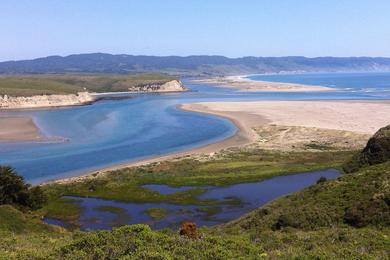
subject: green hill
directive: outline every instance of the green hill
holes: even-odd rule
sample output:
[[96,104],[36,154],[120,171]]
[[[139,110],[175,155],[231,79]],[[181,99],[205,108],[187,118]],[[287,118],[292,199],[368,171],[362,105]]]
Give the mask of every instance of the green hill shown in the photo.
[[178,56],[163,56],[127,55],[125,54],[115,55],[104,53],[90,53],[88,54],[78,54],[66,56],[52,56],[28,60],[12,61],[0,62],[0,74],[47,73],[130,73],[163,72],[176,75],[199,76],[238,74],[273,73],[293,71],[312,72],[359,71],[390,71],[390,58],[376,57],[320,57],[310,58],[298,56],[274,57],[250,57],[231,58],[213,55],[196,55],[184,57]]
[[155,84],[162,84],[174,79],[176,78],[167,75],[150,73],[152,74],[122,75],[103,74],[99,75],[81,75],[74,74],[52,75],[30,75],[8,76],[0,77],[0,95],[17,96],[47,95],[52,94],[74,94],[78,92],[88,91],[91,92],[113,92],[128,91],[129,87],[134,87]]

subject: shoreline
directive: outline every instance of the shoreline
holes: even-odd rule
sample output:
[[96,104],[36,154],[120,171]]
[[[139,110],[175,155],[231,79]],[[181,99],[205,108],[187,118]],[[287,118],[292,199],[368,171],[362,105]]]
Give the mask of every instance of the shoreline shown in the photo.
[[[106,174],[112,171],[119,170],[124,168],[140,166],[167,160],[178,159],[189,156],[204,155],[212,155],[225,149],[236,147],[243,147],[254,142],[256,138],[254,132],[248,124],[240,121],[235,117],[231,116],[231,113],[216,113],[208,112],[199,106],[191,104],[181,104],[176,106],[176,108],[184,111],[207,114],[224,118],[230,121],[237,129],[235,133],[231,136],[222,140],[182,151],[174,152],[159,156],[152,156],[148,158],[137,160],[130,162],[121,163],[95,170],[85,172],[81,175],[50,180],[37,184],[40,185],[44,185],[54,183],[67,183],[77,181],[75,182],[88,178],[92,178]],[[255,119],[256,122],[263,124],[269,123],[267,119],[257,115],[252,116],[254,117],[249,117],[250,120]]]
[[[159,156],[151,156],[148,158],[121,163],[95,170],[87,171],[82,174],[75,176],[55,179],[42,182],[39,185],[54,183],[67,183],[103,175],[113,171],[129,167],[139,166],[166,160],[179,159],[188,156],[204,155],[208,156],[225,149],[236,147],[243,147],[251,144],[255,144],[259,139],[255,128],[278,126],[283,128],[276,131],[284,130],[284,125],[295,126],[302,128],[313,128],[322,129],[326,131],[345,131],[351,133],[362,136],[373,133],[380,128],[390,123],[390,101],[371,101],[363,100],[359,101],[341,100],[335,101],[254,101],[232,102],[212,102],[190,103],[178,105],[177,108],[185,111],[208,114],[224,118],[232,122],[238,128],[235,134],[223,140],[187,150],[171,153]],[[292,117],[301,118],[306,122],[313,108],[319,113],[324,113],[317,121],[312,118],[311,123],[303,124],[298,121],[289,121]],[[276,118],[269,115],[269,111],[263,107],[260,112],[255,110],[247,112],[245,106],[260,105],[268,105],[273,114]],[[379,113],[374,117],[370,117],[363,113],[365,110],[374,111],[379,108],[386,108],[386,111]],[[339,111],[347,108],[353,109],[361,107],[355,114],[350,116],[348,111],[340,115]],[[286,115],[278,119],[277,116],[280,112],[291,110],[292,116],[285,112]],[[336,119],[340,117],[346,122],[337,127],[332,127],[333,124],[340,124]],[[355,125],[357,115],[362,121]],[[372,120],[381,122],[374,124],[370,123]],[[297,111],[305,111],[299,115]],[[334,107],[338,107],[334,110],[328,110]],[[228,109],[231,105],[235,109]],[[360,129],[365,126],[364,132]],[[378,121],[376,117],[383,118]],[[362,108],[362,103],[367,106]],[[341,133],[335,132],[336,136]],[[305,108],[304,103],[307,104]]]
[[49,140],[43,133],[31,117],[14,117],[9,116],[5,117],[0,117],[0,143],[6,143],[27,142],[44,142]]
[[226,76],[209,78],[192,80],[191,82],[195,84],[202,83],[225,87],[242,91],[255,92],[327,92],[336,91],[339,89],[324,86],[310,85],[280,82],[262,81],[252,80],[245,77],[258,74],[251,74],[249,75],[242,75]]

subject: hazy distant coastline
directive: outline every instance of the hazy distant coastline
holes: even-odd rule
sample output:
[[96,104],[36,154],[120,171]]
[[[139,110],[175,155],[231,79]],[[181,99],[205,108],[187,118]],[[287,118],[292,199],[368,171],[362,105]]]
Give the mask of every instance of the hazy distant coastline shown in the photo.
[[322,57],[310,58],[298,56],[274,57],[252,57],[230,58],[222,56],[216,56],[198,55],[182,57],[183,56],[151,56],[139,55],[139,56],[123,54],[115,55],[103,53],[90,53],[88,54],[77,54],[66,56],[52,56],[39,58],[30,60],[8,61],[0,62],[0,74],[25,74],[64,73],[118,73],[123,74],[157,72],[181,76],[201,76],[205,77],[227,75],[255,74],[272,73],[299,72],[352,72],[375,71],[390,71],[390,58],[382,57]]

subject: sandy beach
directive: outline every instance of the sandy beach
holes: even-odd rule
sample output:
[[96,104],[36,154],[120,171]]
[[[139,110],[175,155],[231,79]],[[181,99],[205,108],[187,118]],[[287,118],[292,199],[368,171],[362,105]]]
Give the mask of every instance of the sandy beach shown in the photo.
[[251,80],[243,76],[227,76],[225,77],[217,77],[205,79],[192,80],[193,83],[202,83],[236,89],[242,91],[265,92],[299,92],[322,91],[334,91],[336,89],[322,86],[316,86],[299,84],[285,83],[275,82],[257,81]]
[[14,142],[19,141],[41,141],[45,140],[44,136],[41,133],[39,129],[31,118],[25,117],[0,117],[0,141]]
[[390,124],[390,102],[386,101],[273,101],[253,101],[251,102],[214,102],[186,104],[181,107],[186,110],[208,113],[229,118],[234,122],[239,122],[241,133],[252,146],[263,149],[272,149],[285,151],[310,150],[342,150],[361,149],[372,134],[382,127]]
[[361,149],[373,133],[380,128],[390,123],[390,102],[384,101],[377,102],[372,101],[270,101],[256,101],[252,102],[214,102],[187,104],[181,105],[177,108],[189,111],[212,114],[229,119],[238,127],[235,135],[222,141],[190,150],[128,163],[120,164],[95,171],[87,172],[83,175],[54,181],[61,183],[82,180],[123,168],[143,165],[156,162],[181,158],[188,156],[209,156],[224,149],[235,147],[254,147],[264,149],[270,149],[286,151],[297,150],[348,149]]
[[[182,105],[184,109],[205,112],[218,115],[233,115],[238,112],[244,114],[256,115],[261,116],[270,121],[271,124],[282,125],[312,127],[337,130],[342,130],[368,134],[372,134],[382,127],[390,124],[390,102],[386,101],[253,101],[251,102],[208,102]],[[239,116],[234,119],[241,121]]]

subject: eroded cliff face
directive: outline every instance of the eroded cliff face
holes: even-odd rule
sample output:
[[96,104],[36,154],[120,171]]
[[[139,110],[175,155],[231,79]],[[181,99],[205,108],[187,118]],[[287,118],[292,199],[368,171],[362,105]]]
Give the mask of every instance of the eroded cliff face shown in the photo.
[[[97,96],[88,92],[80,92],[76,94],[58,95],[39,95],[27,97],[12,97],[5,95],[0,97],[0,109],[9,109],[32,108],[50,107],[71,106],[87,104],[91,103],[97,100],[99,98]],[[160,84],[150,84],[135,86],[129,86],[128,88],[129,92],[146,92],[150,93],[157,92],[178,92],[186,90],[183,85],[181,81],[177,80],[173,80],[168,82]]]
[[68,106],[81,105],[90,103],[96,100],[92,95],[87,92],[79,92],[78,94],[58,95],[40,95],[28,97],[10,97],[6,95],[0,97],[0,109],[9,109],[30,108],[47,107]]
[[133,86],[129,87],[129,91],[132,92],[177,92],[184,91],[186,90],[181,81],[177,80],[173,80],[162,84],[150,84],[138,86]]

